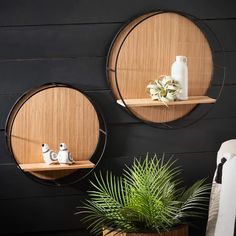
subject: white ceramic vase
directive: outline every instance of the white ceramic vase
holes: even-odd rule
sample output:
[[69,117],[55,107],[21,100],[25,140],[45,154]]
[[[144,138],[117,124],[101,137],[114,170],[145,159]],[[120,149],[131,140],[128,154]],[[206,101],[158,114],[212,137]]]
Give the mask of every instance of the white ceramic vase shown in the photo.
[[187,57],[185,56],[176,56],[176,61],[172,64],[171,71],[171,77],[172,77],[180,83],[181,87],[182,88],[180,93],[177,95],[177,99],[180,100],[188,100],[188,72],[187,61]]

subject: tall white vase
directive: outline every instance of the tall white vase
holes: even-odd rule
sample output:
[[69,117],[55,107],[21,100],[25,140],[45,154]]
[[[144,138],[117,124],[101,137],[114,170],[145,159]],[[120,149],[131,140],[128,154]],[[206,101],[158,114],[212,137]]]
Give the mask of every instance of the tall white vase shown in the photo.
[[187,61],[187,57],[185,56],[176,56],[176,61],[172,64],[171,71],[171,76],[180,83],[181,87],[182,87],[181,92],[177,95],[177,99],[182,100],[187,100],[188,98],[188,72]]

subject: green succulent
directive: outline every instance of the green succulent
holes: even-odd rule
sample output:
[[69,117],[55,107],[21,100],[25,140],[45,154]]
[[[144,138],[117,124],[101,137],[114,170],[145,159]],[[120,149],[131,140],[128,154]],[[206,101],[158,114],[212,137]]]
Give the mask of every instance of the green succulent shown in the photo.
[[186,190],[180,187],[182,181],[180,177],[181,169],[172,165],[176,162],[170,159],[166,163],[163,157],[158,159],[156,155],[151,159],[147,155],[144,161],[135,159],[131,167],[126,167],[122,176],[116,176],[111,172],[107,172],[104,178],[101,173],[95,176],[95,181],[91,183],[94,189],[88,192],[90,199],[85,202],[78,213],[83,215],[83,221],[89,224],[88,229],[96,235],[100,234],[102,229],[107,229],[110,231],[132,232],[147,231],[151,232],[154,231],[158,232],[167,230],[174,226],[183,223],[187,217],[198,217],[203,215],[202,209],[206,209],[206,203],[208,200],[210,185],[205,183],[205,179],[198,181]]

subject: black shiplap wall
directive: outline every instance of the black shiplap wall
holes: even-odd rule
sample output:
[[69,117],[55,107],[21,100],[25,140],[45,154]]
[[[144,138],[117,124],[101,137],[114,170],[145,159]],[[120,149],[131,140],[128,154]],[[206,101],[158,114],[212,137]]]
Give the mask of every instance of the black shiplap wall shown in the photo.
[[[11,1],[0,1],[0,130],[0,207],[1,221],[0,234],[47,235],[89,235],[83,224],[79,222],[79,217],[73,215],[75,209],[85,197],[85,191],[88,187],[87,180],[73,186],[60,188],[44,186],[34,182],[26,177],[17,168],[6,148],[4,133],[4,125],[11,106],[22,93],[36,86],[49,82],[64,82],[85,90],[89,95],[97,100],[104,113],[108,123],[109,133],[108,142],[104,157],[97,169],[112,170],[116,173],[120,173],[125,164],[131,164],[134,156],[144,156],[146,152],[155,153],[168,153],[173,154],[179,159],[178,164],[182,166],[184,179],[187,186],[200,178],[209,176],[210,182],[215,168],[216,153],[223,141],[236,137],[236,111],[235,104],[236,84],[235,73],[236,59],[236,8],[233,1],[208,1],[200,0],[196,1],[150,0],[62,0],[13,0]],[[153,128],[139,122],[130,116],[120,107],[116,104],[106,81],[105,67],[106,57],[111,41],[120,27],[129,20],[141,14],[161,9],[165,9],[181,11],[192,14],[206,22],[215,32],[222,42],[226,52],[227,79],[221,98],[207,117],[191,127],[178,130],[162,130]],[[190,236],[204,236],[205,220],[195,222],[199,227],[190,231]],[[218,88],[219,84],[215,82],[213,90]]]

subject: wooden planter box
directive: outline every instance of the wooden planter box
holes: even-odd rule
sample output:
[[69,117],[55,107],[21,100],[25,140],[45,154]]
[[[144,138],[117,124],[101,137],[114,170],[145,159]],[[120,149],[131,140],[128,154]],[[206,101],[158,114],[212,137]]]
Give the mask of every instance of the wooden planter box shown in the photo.
[[108,230],[104,230],[103,232],[103,236],[136,236],[188,236],[188,226],[186,225],[181,225],[181,226],[174,228],[171,230],[167,232],[155,233],[154,232],[150,233],[147,232],[147,233],[142,232],[138,233],[118,233],[118,235],[116,231],[108,234]]

